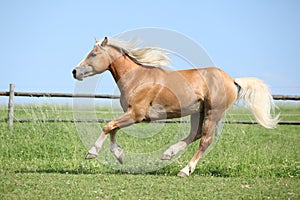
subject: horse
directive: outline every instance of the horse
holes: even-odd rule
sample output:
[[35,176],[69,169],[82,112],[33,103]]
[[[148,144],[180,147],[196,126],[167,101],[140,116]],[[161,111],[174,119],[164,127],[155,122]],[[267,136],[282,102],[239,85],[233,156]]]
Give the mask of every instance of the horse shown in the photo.
[[73,69],[72,73],[74,78],[80,81],[87,77],[102,73],[108,70],[112,75],[120,91],[120,104],[125,114],[107,123],[102,129],[100,136],[89,150],[86,156],[86,159],[96,158],[108,134],[110,135],[110,150],[121,164],[123,163],[125,154],[123,149],[119,146],[116,140],[116,133],[118,129],[142,122],[149,122],[157,120],[176,118],[190,115],[190,119],[191,126],[189,135],[185,138],[177,143],[169,147],[162,155],[162,160],[170,160],[179,152],[183,150],[191,143],[201,138],[199,146],[194,155],[186,167],[180,170],[178,176],[185,177],[190,176],[194,171],[199,160],[204,154],[212,143],[215,132],[225,113],[237,100],[242,99],[245,105],[251,112],[254,116],[257,122],[266,128],[274,128],[279,121],[279,115],[273,116],[273,112],[275,105],[267,85],[261,80],[257,78],[232,78],[222,70],[215,67],[180,70],[168,70],[165,68],[170,62],[167,51],[158,47],[142,47],[138,48],[136,42],[132,41],[127,42],[120,40],[106,37],[101,41],[95,38],[95,44],[93,48],[81,62]]

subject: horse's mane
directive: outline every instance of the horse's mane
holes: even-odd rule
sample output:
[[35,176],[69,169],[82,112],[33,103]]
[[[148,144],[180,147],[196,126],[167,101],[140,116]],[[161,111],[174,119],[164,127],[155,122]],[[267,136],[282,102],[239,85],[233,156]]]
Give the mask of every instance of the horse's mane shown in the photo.
[[131,59],[138,64],[145,66],[156,67],[165,67],[169,65],[170,61],[169,57],[168,56],[169,53],[165,50],[161,48],[152,46],[139,48],[137,47],[139,43],[135,40],[134,40],[127,42],[114,38],[109,38],[108,41],[108,45],[112,46],[112,47],[117,49],[124,53]]

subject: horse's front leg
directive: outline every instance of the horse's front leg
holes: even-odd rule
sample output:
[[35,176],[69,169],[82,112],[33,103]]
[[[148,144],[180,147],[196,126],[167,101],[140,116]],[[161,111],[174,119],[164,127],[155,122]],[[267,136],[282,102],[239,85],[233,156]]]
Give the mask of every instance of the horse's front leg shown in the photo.
[[125,155],[123,149],[117,144],[116,137],[116,130],[112,131],[111,130],[110,137],[110,149],[111,151],[120,163],[123,164]]
[[[127,112],[118,118],[107,123],[102,130],[102,132],[99,137],[96,141],[95,143],[88,152],[86,159],[91,159],[97,157],[104,142],[107,136],[107,134],[112,133],[114,139],[114,135],[116,131],[120,128],[125,127],[131,125],[135,123],[135,121],[131,116],[131,112]],[[123,156],[121,154],[117,157]],[[118,157],[118,160],[122,163],[124,161],[121,162]]]
[[97,157],[102,146],[107,136],[104,132],[102,132],[99,137],[94,144],[90,149],[88,152],[87,156],[86,154],[86,159],[90,159],[95,158]]

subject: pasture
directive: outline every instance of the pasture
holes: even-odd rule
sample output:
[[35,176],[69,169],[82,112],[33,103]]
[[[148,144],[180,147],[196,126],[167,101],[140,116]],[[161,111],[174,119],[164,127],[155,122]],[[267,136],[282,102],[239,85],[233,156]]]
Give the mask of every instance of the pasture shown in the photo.
[[[38,121],[22,123],[14,122],[14,132],[10,133],[7,122],[1,121],[0,126],[0,135],[1,139],[0,150],[0,174],[1,178],[0,189],[0,199],[59,199],[63,198],[76,199],[270,199],[300,199],[300,126],[292,125],[280,125],[275,129],[265,129],[258,125],[224,124],[222,135],[218,143],[199,163],[194,173],[189,178],[181,178],[176,176],[179,170],[188,163],[199,143],[193,143],[181,157],[158,171],[140,174],[127,173],[112,169],[102,164],[97,160],[84,160],[87,151],[79,137],[74,123],[68,122],[58,122],[54,123]],[[29,105],[17,105],[15,109],[15,117],[36,119],[57,118],[73,118],[71,107],[59,105]],[[126,150],[149,148],[155,148],[163,138],[172,133],[172,129],[177,124],[166,124],[161,133],[151,138],[140,139],[138,144],[134,137],[126,135],[122,131],[118,132],[118,142]],[[280,105],[281,119],[286,120],[300,121],[300,104]],[[242,109],[232,109],[227,115],[226,119],[249,119],[248,115],[235,115],[246,113]],[[98,107],[97,116],[101,118],[110,118],[111,116],[105,112],[109,109]],[[0,120],[7,117],[6,105],[1,105],[0,110]],[[146,145],[151,139],[151,145]],[[142,124],[138,126],[146,126]]]

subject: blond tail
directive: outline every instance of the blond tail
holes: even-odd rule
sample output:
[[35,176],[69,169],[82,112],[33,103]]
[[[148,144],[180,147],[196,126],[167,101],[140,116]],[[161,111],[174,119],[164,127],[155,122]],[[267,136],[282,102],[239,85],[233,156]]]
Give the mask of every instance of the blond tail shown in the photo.
[[275,106],[272,96],[270,93],[268,86],[261,80],[256,78],[239,78],[235,79],[235,81],[241,88],[240,95],[239,93],[239,98],[243,99],[245,104],[250,110],[259,124],[260,124],[266,128],[274,128],[277,124],[279,121],[279,113],[277,116],[273,117],[271,115],[271,111],[273,111]]

